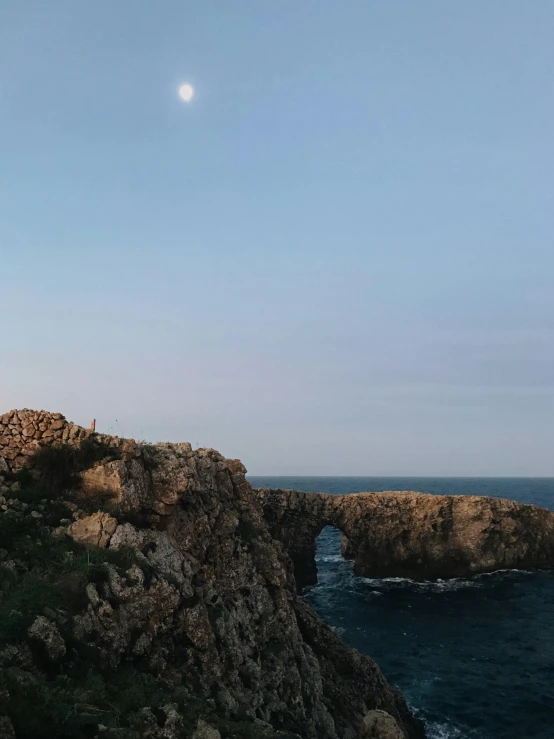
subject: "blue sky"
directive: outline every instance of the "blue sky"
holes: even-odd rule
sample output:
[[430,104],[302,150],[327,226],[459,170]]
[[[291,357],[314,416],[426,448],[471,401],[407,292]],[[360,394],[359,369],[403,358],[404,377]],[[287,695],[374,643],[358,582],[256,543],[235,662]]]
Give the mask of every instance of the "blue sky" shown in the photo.
[[[0,408],[31,407],[58,410],[85,426],[96,416],[99,429],[152,440],[188,440],[243,460],[254,474],[553,475],[554,375],[554,6],[550,0],[339,2],[335,0],[253,0],[138,3],[127,0],[29,0],[0,7],[0,271],[2,290]],[[186,80],[195,84],[196,97],[190,106],[179,101],[176,88]]]

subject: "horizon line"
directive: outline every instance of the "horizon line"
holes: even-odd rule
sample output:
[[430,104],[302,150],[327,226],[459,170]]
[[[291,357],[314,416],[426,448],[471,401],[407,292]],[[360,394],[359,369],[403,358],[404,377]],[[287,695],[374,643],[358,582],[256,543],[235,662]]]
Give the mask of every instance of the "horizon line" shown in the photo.
[[374,478],[391,479],[476,479],[489,479],[493,480],[497,479],[542,480],[554,480],[554,475],[450,475],[379,475],[375,474],[367,475],[332,475],[280,474],[266,474],[246,473],[246,477],[262,477],[305,478],[314,479],[339,478],[362,479]]

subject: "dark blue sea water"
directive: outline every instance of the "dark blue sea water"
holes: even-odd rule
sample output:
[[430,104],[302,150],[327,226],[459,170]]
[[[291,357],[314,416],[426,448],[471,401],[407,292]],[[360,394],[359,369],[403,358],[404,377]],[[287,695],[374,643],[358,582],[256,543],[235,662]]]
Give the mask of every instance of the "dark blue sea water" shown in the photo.
[[[318,538],[319,583],[304,593],[306,600],[352,646],[374,657],[389,680],[400,688],[413,709],[426,721],[429,739],[554,739],[554,572],[505,571],[477,577],[420,583],[401,579],[370,579],[354,577],[351,564],[340,556],[340,532],[327,527]],[[554,479],[491,479],[308,477],[250,477],[254,487],[288,488],[342,494],[361,491],[412,490],[437,494],[491,495],[534,504],[554,510]]]

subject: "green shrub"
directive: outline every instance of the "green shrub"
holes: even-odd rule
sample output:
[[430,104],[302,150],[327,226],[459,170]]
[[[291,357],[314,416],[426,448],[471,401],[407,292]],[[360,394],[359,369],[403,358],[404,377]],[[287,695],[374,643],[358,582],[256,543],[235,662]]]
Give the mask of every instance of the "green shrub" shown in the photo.
[[154,444],[146,443],[142,443],[143,459],[145,468],[149,471],[152,471],[160,466],[160,453],[158,448]]
[[80,681],[61,675],[52,680],[39,683],[22,683],[5,677],[0,679],[0,686],[9,692],[9,703],[4,709],[12,721],[18,739],[82,739],[97,735],[97,727],[100,723],[109,728],[127,729],[120,736],[137,738],[143,735],[144,728],[140,713],[142,707],[149,706],[157,713],[161,713],[158,708],[168,702],[176,702],[179,706],[189,729],[196,725],[199,716],[206,713],[202,704],[183,697],[179,689],[128,664],[114,673],[104,675],[92,668]]
[[113,447],[103,439],[95,436],[89,436],[81,442],[77,448],[77,453],[78,463],[82,471],[89,468],[97,462],[105,462],[112,461],[122,458],[119,449]]
[[35,534],[38,530],[39,526],[36,520],[30,517],[16,513],[10,512],[0,514],[0,546],[8,551],[12,549],[28,535]]
[[72,519],[72,510],[68,505],[68,503],[61,498],[57,498],[59,499],[49,500],[43,511],[45,525],[53,527],[59,526],[62,519]]
[[97,581],[99,573],[105,564],[113,564],[121,575],[133,564],[137,564],[143,569],[148,566],[148,562],[142,560],[132,547],[123,547],[119,549],[108,549],[93,547],[85,547],[66,537],[56,537],[47,535],[36,539],[24,539],[17,544],[14,552],[17,557],[25,561],[29,567],[41,568],[45,575],[51,580],[70,573],[80,573],[86,576],[90,580]]
[[54,608],[59,605],[61,599],[59,593],[50,582],[32,577],[25,577],[15,584],[0,600],[0,644],[7,641],[19,639],[23,637],[37,615],[41,614],[45,607]]
[[[44,491],[45,496],[50,497],[54,495],[75,488],[80,480],[80,473],[77,456],[76,448],[65,444],[57,444],[43,447],[36,452],[28,463],[28,468],[33,474],[37,489]],[[26,486],[22,486],[23,492]]]
[[47,573],[58,574],[67,558],[73,556],[73,553],[78,551],[78,546],[70,539],[66,540],[48,535],[38,535],[34,537],[20,539],[14,543],[12,552],[15,557],[25,562],[29,568],[39,568]]
[[18,579],[17,572],[5,563],[0,563],[0,596],[2,592],[9,590],[17,581]]
[[86,548],[67,537],[55,537],[42,532],[30,537],[21,535],[29,524],[27,519],[16,519],[5,515],[0,518],[0,535],[5,545],[5,523],[8,518],[13,528],[10,532],[12,557],[25,564],[28,573],[18,577],[13,571],[0,572],[2,579],[2,592],[0,596],[0,644],[21,638],[36,616],[41,614],[45,606],[53,608],[60,607],[72,612],[78,611],[86,606],[87,600],[85,590],[88,582],[99,583],[107,581],[109,573],[106,564],[112,564],[122,576],[134,564],[138,565],[148,577],[152,577],[152,570],[147,560],[130,547],[117,549]]

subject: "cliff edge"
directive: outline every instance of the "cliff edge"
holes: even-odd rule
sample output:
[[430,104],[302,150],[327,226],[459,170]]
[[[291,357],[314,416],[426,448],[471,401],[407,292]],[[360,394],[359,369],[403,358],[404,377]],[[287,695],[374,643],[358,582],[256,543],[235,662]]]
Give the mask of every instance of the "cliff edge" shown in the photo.
[[345,645],[297,595],[292,565],[280,542],[272,537],[258,498],[245,478],[245,466],[210,449],[193,450],[189,444],[148,444],[97,434],[66,421],[62,415],[25,410],[0,415],[0,738],[7,739],[75,738],[120,739],[216,739],[228,737],[305,737],[309,739],[358,739],[383,737],[421,739],[425,733],[399,693],[388,684],[374,661]]

